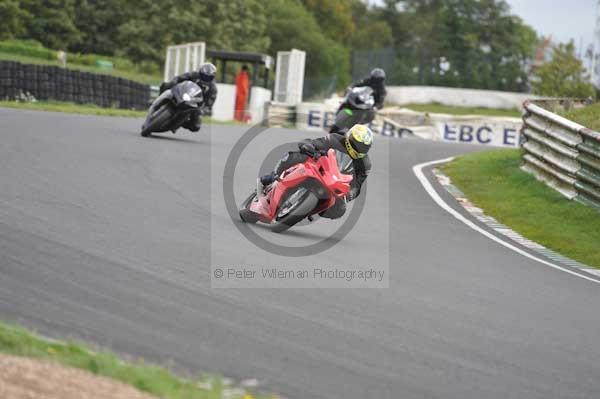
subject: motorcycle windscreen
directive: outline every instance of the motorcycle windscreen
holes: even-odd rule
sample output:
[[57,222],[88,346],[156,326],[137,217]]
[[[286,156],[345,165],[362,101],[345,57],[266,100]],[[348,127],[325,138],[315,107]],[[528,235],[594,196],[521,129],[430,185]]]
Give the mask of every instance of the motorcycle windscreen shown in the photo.
[[336,158],[338,166],[339,169],[341,173],[346,174],[353,174],[353,163],[351,158],[347,154],[340,151],[336,151]]
[[199,102],[198,99],[201,101],[202,96],[198,96],[203,92],[199,85],[191,81],[185,81],[178,84],[172,88],[172,93],[175,100],[177,104],[184,102],[188,102],[195,98],[195,102]]
[[369,109],[374,106],[374,102],[373,89],[368,86],[363,87],[357,87],[352,90],[348,97],[348,101],[351,105],[353,107],[357,109]]

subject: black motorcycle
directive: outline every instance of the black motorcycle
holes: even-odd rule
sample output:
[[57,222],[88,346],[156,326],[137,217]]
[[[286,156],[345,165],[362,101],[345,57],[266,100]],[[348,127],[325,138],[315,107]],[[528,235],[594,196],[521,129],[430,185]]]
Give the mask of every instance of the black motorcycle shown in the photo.
[[373,88],[367,86],[362,87],[356,87],[352,88],[348,91],[344,101],[337,112],[334,124],[330,130],[331,133],[344,131],[350,128],[356,124],[368,124],[374,119],[375,115],[374,104],[375,104]]
[[202,107],[204,101],[201,87],[192,81],[184,81],[165,91],[155,99],[150,108],[149,113],[142,127],[141,135],[145,137],[154,132],[158,133],[162,132],[171,131],[175,132],[179,127],[187,121],[191,113]]

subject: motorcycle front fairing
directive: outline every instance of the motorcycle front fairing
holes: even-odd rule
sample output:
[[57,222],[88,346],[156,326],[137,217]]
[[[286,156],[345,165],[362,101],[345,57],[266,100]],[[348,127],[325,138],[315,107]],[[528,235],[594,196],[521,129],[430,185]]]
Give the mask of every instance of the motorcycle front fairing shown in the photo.
[[313,213],[318,213],[334,205],[336,198],[342,198],[349,193],[353,176],[341,173],[337,163],[335,150],[331,149],[326,154],[316,160],[310,159],[306,162],[295,165],[284,171],[276,182],[275,181],[267,195],[252,203],[249,209],[259,215],[261,221],[268,224],[274,219],[279,207],[287,192],[300,186],[312,187],[311,190],[316,189],[316,194],[320,199],[320,203]]
[[184,81],[174,86],[171,90],[176,107],[184,107],[195,108],[203,103],[202,88],[195,83],[191,81]]
[[358,87],[352,88],[348,95],[345,102],[355,109],[366,110],[370,109],[374,107],[374,100],[373,89],[367,85],[363,87]]
[[157,97],[152,103],[149,109],[148,116],[149,117],[157,110],[164,101],[169,100],[173,97],[172,91],[173,90],[170,89],[166,90]]

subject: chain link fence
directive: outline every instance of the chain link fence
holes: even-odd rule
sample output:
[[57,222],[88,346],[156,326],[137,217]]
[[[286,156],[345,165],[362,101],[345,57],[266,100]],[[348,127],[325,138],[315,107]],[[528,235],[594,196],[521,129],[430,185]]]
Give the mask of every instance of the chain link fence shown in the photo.
[[498,60],[496,55],[489,51],[478,57],[469,56],[450,51],[446,53],[435,53],[426,47],[414,48],[387,48],[353,51],[351,59],[353,81],[364,78],[375,67],[383,68],[386,72],[388,85],[409,85],[454,87],[511,91],[528,91],[528,67],[521,61],[505,59]]
[[330,97],[336,90],[337,81],[337,77],[338,76],[334,75],[329,77],[323,78],[312,78],[308,77],[304,79],[303,92],[303,101],[307,102],[321,100]]

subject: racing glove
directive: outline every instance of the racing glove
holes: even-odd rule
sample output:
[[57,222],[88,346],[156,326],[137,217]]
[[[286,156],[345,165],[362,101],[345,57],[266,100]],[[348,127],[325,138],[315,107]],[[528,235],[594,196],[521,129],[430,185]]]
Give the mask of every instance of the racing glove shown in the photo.
[[166,86],[168,86],[167,82],[163,82],[159,87],[159,94],[161,94],[169,88]]
[[302,142],[298,144],[298,145],[300,152],[304,154],[312,157],[316,156],[317,152],[316,148],[315,147],[312,143],[308,142]]
[[209,106],[205,106],[200,109],[201,115],[206,116],[212,116],[212,108],[208,107]]

